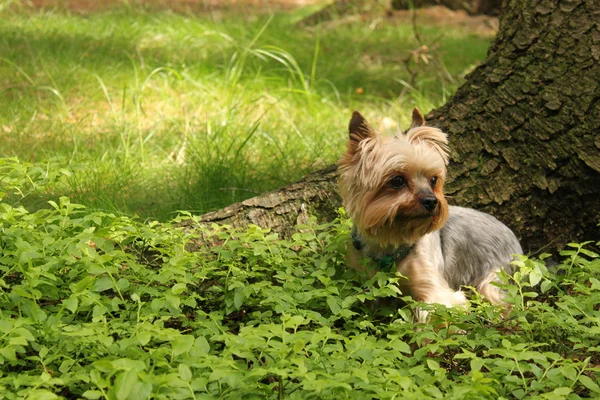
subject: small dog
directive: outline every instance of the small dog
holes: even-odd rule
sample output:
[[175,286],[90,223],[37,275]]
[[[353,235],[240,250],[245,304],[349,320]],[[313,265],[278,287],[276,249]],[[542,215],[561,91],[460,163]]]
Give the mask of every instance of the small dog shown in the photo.
[[[501,269],[510,270],[510,263],[514,254],[522,253],[521,246],[512,231],[494,217],[472,209],[448,205],[443,193],[449,149],[446,134],[438,129],[426,126],[425,120],[416,107],[413,112],[411,128],[405,133],[392,136],[378,135],[359,112],[354,112],[350,121],[347,151],[339,162],[341,192],[344,206],[353,221],[352,246],[348,246],[347,264],[356,269],[362,269],[360,261],[365,256],[377,262],[379,269],[395,269],[408,279],[401,286],[402,293],[410,294],[417,301],[442,304],[449,307],[466,303],[466,297],[460,289],[463,285],[473,286],[492,303],[502,303],[503,297],[501,290],[490,283],[497,280],[497,272]],[[423,313],[417,319],[423,321],[427,314]]]

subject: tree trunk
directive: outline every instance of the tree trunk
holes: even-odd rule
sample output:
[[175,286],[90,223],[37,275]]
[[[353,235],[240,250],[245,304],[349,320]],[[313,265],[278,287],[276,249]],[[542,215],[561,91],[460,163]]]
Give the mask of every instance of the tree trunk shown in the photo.
[[[489,51],[487,59],[467,77],[466,82],[448,103],[427,116],[428,124],[439,127],[449,134],[452,160],[448,168],[449,179],[446,187],[450,202],[491,213],[511,227],[520,238],[524,249],[534,252],[557,250],[570,241],[600,239],[597,225],[600,214],[600,36],[600,3],[596,0],[544,0],[534,1],[508,0],[504,5],[498,34]],[[264,196],[247,200],[201,218],[206,222],[224,222],[242,226],[251,222],[287,235],[293,224],[308,212],[323,220],[331,219],[340,203],[334,167],[311,175],[300,182]]]

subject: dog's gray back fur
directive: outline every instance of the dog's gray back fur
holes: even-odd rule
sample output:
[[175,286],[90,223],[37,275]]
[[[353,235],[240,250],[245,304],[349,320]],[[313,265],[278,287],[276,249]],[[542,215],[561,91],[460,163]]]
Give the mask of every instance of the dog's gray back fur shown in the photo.
[[444,276],[451,288],[458,290],[461,285],[476,286],[488,276],[490,272],[504,269],[511,273],[510,263],[513,259],[513,254],[522,254],[522,249],[514,233],[506,226],[494,217],[476,210],[454,206],[449,206],[449,219],[442,229],[435,233],[439,238],[442,251]]

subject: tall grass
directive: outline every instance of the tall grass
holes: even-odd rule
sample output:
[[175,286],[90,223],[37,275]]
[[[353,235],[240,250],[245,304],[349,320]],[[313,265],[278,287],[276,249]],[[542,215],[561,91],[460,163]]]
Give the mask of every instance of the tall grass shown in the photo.
[[0,7],[0,157],[16,157],[29,162],[49,161],[53,169],[65,168],[71,172],[56,184],[48,186],[43,196],[27,200],[32,207],[44,206],[46,200],[63,194],[94,208],[167,220],[177,209],[203,213],[297,180],[304,174],[334,162],[342,149],[348,117],[352,109],[361,109],[368,117],[389,116],[406,126],[410,109],[416,104],[425,111],[442,103],[456,89],[463,73],[484,57],[490,38],[476,36],[456,28],[422,27],[420,35],[438,39],[444,64],[455,80],[442,82],[437,71],[424,65],[416,80],[407,86],[409,76],[400,60],[416,45],[409,25],[396,25],[377,20],[303,28],[292,25],[293,13],[249,17],[228,12],[219,20],[208,15],[183,15],[168,11],[151,11],[130,6],[85,16],[51,9],[36,10],[23,7]]

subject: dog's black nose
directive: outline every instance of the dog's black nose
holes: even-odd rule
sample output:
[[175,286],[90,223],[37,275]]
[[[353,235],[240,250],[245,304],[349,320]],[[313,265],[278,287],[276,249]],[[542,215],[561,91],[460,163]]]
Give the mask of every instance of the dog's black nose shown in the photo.
[[436,208],[438,201],[436,197],[430,196],[429,197],[425,197],[420,200],[421,203],[426,210],[431,212],[432,211]]

